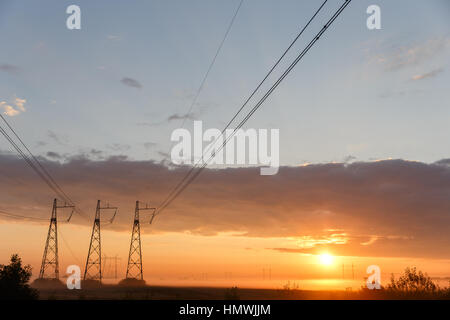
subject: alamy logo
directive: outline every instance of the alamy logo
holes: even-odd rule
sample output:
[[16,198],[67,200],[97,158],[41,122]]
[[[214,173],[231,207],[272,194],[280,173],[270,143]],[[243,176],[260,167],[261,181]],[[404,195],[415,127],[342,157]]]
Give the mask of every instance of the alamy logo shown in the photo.
[[67,7],[66,12],[66,13],[71,15],[66,19],[66,25],[69,30],[77,29],[81,29],[81,10],[79,6],[75,5],[71,5]]
[[79,266],[77,265],[70,265],[69,267],[68,265],[66,272],[69,276],[67,278],[66,284],[68,289],[70,290],[77,289],[81,289],[81,271]]
[[371,5],[367,8],[366,13],[371,15],[367,18],[366,24],[368,29],[371,30],[377,29],[381,29],[381,10],[379,6],[377,5]]
[[366,273],[369,274],[366,284],[368,289],[372,290],[375,289],[381,289],[381,271],[379,266],[375,265],[371,265],[367,267]]
[[[171,141],[179,142],[171,149],[171,159],[173,163],[178,165],[185,164],[204,164],[206,163],[220,165],[259,165],[263,167],[259,169],[261,175],[273,175],[277,173],[279,168],[279,129],[249,129],[245,130],[241,129],[236,130],[232,129],[226,129],[223,135],[219,129],[213,128],[203,131],[202,121],[194,121],[194,128],[193,137],[187,129],[181,128],[174,130],[171,136]],[[204,149],[204,143],[208,144]],[[225,147],[222,147],[226,141]]]

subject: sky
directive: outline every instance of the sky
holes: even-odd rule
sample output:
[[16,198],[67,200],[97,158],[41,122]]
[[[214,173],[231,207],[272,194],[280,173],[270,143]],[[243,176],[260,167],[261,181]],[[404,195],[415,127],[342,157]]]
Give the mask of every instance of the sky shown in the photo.
[[[276,286],[290,279],[342,278],[342,265],[357,265],[358,279],[362,279],[367,265],[379,264],[386,275],[414,263],[438,277],[448,276],[449,254],[450,164],[448,152],[449,118],[450,5],[446,0],[420,1],[354,1],[244,127],[280,129],[280,172],[273,176],[260,176],[257,168],[208,168],[188,190],[151,225],[144,226],[144,267],[150,279],[188,279],[207,282],[234,274],[234,279],[256,279],[251,284],[261,286],[261,270],[271,269],[275,282],[262,284]],[[170,166],[171,131],[184,125],[191,130],[193,120],[201,120],[205,128],[223,128],[318,7],[322,1],[294,1],[244,0],[195,106],[187,111],[240,1],[165,1],[1,1],[0,6],[0,111],[88,218],[77,216],[60,230],[69,240],[60,242],[63,265],[85,260],[96,199],[102,199],[120,207],[116,222],[105,227],[105,253],[120,256],[122,270],[127,256],[134,203],[137,199],[158,205],[189,168]],[[0,210],[47,219],[54,195],[12,150],[6,139],[0,139]],[[0,261],[5,261],[14,249],[38,270],[48,222],[14,221],[3,217],[0,221]],[[295,45],[270,80],[270,84],[322,26],[342,1],[331,0]],[[72,3],[81,7],[81,30],[67,30],[65,9]],[[381,6],[381,30],[368,30],[366,8],[373,3]],[[326,252],[337,256],[333,265],[315,269],[318,254]],[[179,268],[178,261],[192,261]]]

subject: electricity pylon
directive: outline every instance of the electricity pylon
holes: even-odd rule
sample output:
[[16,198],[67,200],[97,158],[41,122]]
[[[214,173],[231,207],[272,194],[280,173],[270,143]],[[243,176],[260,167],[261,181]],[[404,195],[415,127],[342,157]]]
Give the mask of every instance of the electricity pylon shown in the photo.
[[156,208],[149,208],[146,204],[146,208],[139,208],[139,201],[136,201],[135,213],[134,218],[131,239],[127,268],[126,275],[126,279],[134,279],[143,280],[142,255],[141,243],[140,234],[140,210],[156,210]]
[[[57,220],[57,208],[74,208],[74,206],[68,205],[61,206],[57,206],[57,199],[54,199],[48,234],[45,246],[41,267],[39,277],[39,279],[59,279],[59,264],[58,255]],[[50,267],[54,271],[48,276],[46,272]]]
[[85,267],[84,280],[97,280],[101,282],[102,278],[102,270],[101,247],[101,236],[100,232],[101,222],[101,209],[115,209],[117,213],[117,207],[109,207],[109,204],[105,207],[100,207],[100,200],[98,200],[96,210],[92,232],[88,254]]

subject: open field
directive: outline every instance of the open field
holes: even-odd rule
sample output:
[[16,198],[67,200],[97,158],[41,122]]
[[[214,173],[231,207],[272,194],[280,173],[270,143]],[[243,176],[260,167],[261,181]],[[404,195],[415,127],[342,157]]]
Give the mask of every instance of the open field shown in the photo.
[[156,286],[134,287],[124,287],[113,285],[105,285],[100,288],[96,288],[76,290],[69,290],[65,288],[53,289],[40,289],[40,299],[47,300],[115,300],[175,300],[179,299],[184,300],[217,300],[230,299],[253,300],[333,300],[388,299],[450,299],[450,295],[444,293],[432,295],[396,295],[383,291],[371,291],[367,290],[349,291],[300,290],[270,289],[211,288],[207,287],[166,287]]

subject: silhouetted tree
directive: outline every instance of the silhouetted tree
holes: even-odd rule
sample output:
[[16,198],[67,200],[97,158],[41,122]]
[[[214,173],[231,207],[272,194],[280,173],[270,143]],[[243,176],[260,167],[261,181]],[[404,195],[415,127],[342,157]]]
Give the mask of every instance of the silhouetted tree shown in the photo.
[[391,279],[391,283],[387,287],[388,290],[409,293],[436,293],[440,289],[425,272],[425,274],[421,271],[417,271],[415,267],[411,268],[407,267],[405,270],[404,274],[400,276],[397,281],[392,274]]
[[38,298],[38,292],[34,289],[29,286],[28,283],[32,274],[32,269],[30,265],[22,266],[22,262],[20,257],[16,254],[12,254],[9,265],[0,265],[0,299],[5,300],[11,300],[22,299],[26,300]]

